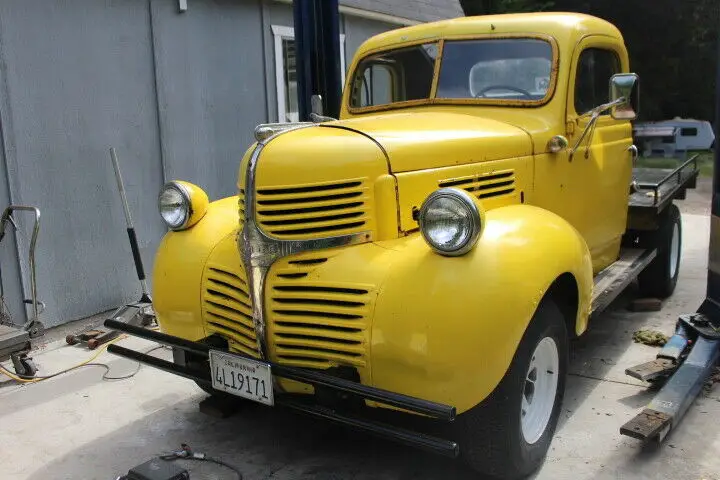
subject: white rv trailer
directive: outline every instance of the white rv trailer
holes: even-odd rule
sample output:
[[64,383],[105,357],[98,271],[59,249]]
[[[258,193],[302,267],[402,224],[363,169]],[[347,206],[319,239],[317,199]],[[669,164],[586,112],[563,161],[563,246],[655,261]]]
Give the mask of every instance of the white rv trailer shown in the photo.
[[712,125],[707,121],[691,119],[684,119],[677,117],[675,119],[656,122],[646,122],[634,124],[633,132],[635,141],[643,156],[662,155],[666,157],[672,157],[682,155],[691,150],[706,150],[712,147],[715,139]]

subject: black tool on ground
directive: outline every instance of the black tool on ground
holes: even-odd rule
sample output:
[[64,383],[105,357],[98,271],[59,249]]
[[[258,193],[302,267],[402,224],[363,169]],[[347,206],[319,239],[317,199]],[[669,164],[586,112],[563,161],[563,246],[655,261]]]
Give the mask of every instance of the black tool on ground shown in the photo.
[[0,242],[6,237],[6,226],[9,222],[18,231],[13,215],[17,211],[26,211],[34,214],[34,225],[30,241],[28,257],[30,272],[30,298],[23,298],[23,304],[32,305],[32,312],[26,322],[21,325],[13,323],[6,309],[3,286],[0,278],[0,301],[2,305],[2,316],[0,320],[0,362],[11,358],[16,374],[28,377],[34,376],[37,370],[32,359],[28,355],[31,349],[31,340],[44,334],[44,326],[39,320],[39,315],[44,310],[45,306],[37,297],[37,284],[35,262],[35,251],[40,225],[40,211],[36,206],[11,205],[5,209],[0,219]]
[[[655,360],[627,369],[626,373],[634,378],[655,383],[666,382],[645,409],[621,427],[620,433],[640,440],[661,442],[679,423],[711,375],[720,358],[720,150],[716,141],[714,164],[711,226],[706,297],[696,313],[681,315],[676,324],[676,331],[657,356]],[[716,87],[715,139],[720,138],[720,40],[719,36]]]
[[148,461],[129,470],[127,475],[119,477],[115,480],[189,480],[190,478],[188,471],[175,464],[164,461],[160,458],[156,458]]
[[[128,203],[118,159],[117,154],[114,148],[110,148],[110,156],[116,179],[125,218],[128,236],[133,257],[135,268],[141,289],[141,295],[138,301],[119,308],[111,315],[109,319],[140,326],[148,326],[154,322],[154,313],[152,309],[152,300],[148,290],[144,268]],[[119,336],[120,332],[112,330],[104,330],[96,327],[92,327],[77,334],[71,334],[66,337],[66,343],[70,345],[82,343],[92,350],[109,341]]]
[[242,475],[238,468],[221,460],[208,456],[203,453],[193,451],[189,445],[183,443],[180,450],[161,455],[157,458],[148,461],[129,470],[127,475],[118,477],[116,480],[183,480],[190,479],[189,473],[184,469],[170,462],[179,459],[190,460],[203,461],[217,464],[233,471],[236,475],[238,480],[242,480]]
[[203,461],[214,463],[225,467],[233,471],[237,475],[238,480],[242,480],[243,477],[238,468],[221,460],[208,456],[203,453],[193,451],[189,445],[183,443],[181,446],[181,450],[168,453],[160,456],[161,459],[166,461],[179,459],[183,459]]

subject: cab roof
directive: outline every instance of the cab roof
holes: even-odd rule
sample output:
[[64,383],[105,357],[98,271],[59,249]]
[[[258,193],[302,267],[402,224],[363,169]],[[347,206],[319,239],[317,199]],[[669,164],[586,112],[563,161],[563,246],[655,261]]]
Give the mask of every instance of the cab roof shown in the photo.
[[541,34],[554,37],[561,46],[575,43],[587,35],[603,35],[622,40],[621,32],[611,23],[597,17],[584,14],[559,12],[528,13],[462,17],[417,25],[393,30],[377,35],[364,42],[358,50],[358,54],[363,55],[367,52],[390,47],[396,44],[402,44],[428,40],[490,34],[502,36],[504,34]]

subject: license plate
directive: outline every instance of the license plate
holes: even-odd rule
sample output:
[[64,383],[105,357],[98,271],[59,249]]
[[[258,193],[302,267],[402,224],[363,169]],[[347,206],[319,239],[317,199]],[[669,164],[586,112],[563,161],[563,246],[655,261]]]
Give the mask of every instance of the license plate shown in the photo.
[[213,388],[222,391],[241,397],[271,406],[274,405],[272,376],[270,365],[228,353],[211,350],[209,354]]

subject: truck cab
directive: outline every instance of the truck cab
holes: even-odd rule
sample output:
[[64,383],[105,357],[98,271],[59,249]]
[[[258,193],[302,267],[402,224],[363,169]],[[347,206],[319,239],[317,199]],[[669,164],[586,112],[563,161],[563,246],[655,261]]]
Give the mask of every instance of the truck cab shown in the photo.
[[[236,196],[210,202],[199,186],[180,180],[165,184],[159,196],[159,210],[169,229],[157,252],[153,278],[154,307],[162,332],[151,336],[175,348],[173,364],[150,364],[192,379],[213,396],[229,395],[269,405],[284,404],[311,414],[446,455],[460,455],[475,470],[505,478],[519,478],[537,469],[547,452],[561,410],[571,338],[585,333],[592,312],[601,309],[636,276],[647,293],[666,297],[674,290],[680,259],[680,216],[672,202],[694,177],[684,164],[673,185],[656,186],[653,202],[633,173],[634,148],[631,122],[637,115],[639,79],[632,73],[621,33],[607,21],[581,14],[539,13],[462,18],[397,29],[371,38],[360,47],[348,71],[339,119],[261,125],[255,130],[256,141],[239,161]],[[443,424],[439,437],[362,419],[357,411],[388,410]]]

